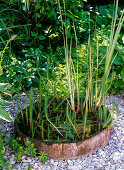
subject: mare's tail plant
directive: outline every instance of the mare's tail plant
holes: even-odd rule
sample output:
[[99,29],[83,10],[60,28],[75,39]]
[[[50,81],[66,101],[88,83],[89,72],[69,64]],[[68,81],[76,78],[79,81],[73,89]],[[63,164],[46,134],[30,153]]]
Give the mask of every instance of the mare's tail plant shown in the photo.
[[[78,74],[78,55],[77,58],[77,72],[76,72],[72,58],[71,52],[72,48],[72,37],[70,41],[70,47],[68,44],[68,28],[67,23],[66,21],[64,25],[63,23],[64,23],[63,21],[62,12],[60,4],[60,1],[58,0],[59,9],[60,13],[61,20],[63,33],[64,45],[65,52],[66,66],[66,74],[68,86],[70,99],[71,105],[71,107],[72,111],[76,111],[75,108],[75,91],[77,88],[77,112],[79,109],[79,102],[80,104],[79,97],[79,91]],[[75,25],[73,20],[73,25],[74,31],[76,42],[76,48],[77,46],[77,41],[76,30]],[[65,1],[63,1],[64,7],[64,12],[66,13]],[[65,22],[66,20],[66,14],[65,16]]]
[[[90,33],[89,31],[88,49],[88,67],[89,65],[88,72],[88,84],[86,90],[86,95],[84,103],[85,112],[84,113],[84,128],[85,128],[87,120],[88,112],[94,112],[94,108],[96,111],[96,108],[100,107],[100,109],[98,109],[99,113],[98,112],[100,122],[105,121],[105,123],[108,119],[107,118],[108,114],[106,104],[108,88],[108,79],[109,73],[111,69],[111,66],[115,58],[112,61],[112,56],[114,52],[115,46],[118,39],[119,35],[124,19],[124,9],[122,12],[117,26],[116,27],[117,16],[118,4],[118,0],[116,2],[115,8],[115,12],[113,12],[113,16],[112,21],[110,36],[107,47],[107,51],[106,53],[104,73],[102,79],[102,85],[101,90],[98,94],[97,76],[99,63],[98,62],[99,49],[98,40],[96,45],[97,47],[97,65],[96,82],[95,87],[94,89],[93,71],[93,59],[91,55]],[[69,49],[68,40],[68,33],[66,19],[66,14],[65,17],[65,24],[64,24],[62,12],[59,0],[58,1],[58,2],[60,14],[62,25],[64,44],[65,51],[66,65],[66,73],[69,91],[70,96],[71,108],[74,112],[75,110],[75,89],[77,89],[77,96],[78,104],[77,109],[79,106],[80,101],[79,96],[79,92],[78,73],[78,57],[77,60],[77,73],[75,70],[71,55],[72,39],[70,41],[70,47]],[[66,13],[65,5],[65,1],[63,1],[64,7],[64,12]],[[103,101],[103,110],[102,112],[101,101]],[[76,38],[76,30],[73,24],[75,35]],[[90,31],[90,21],[89,23],[89,29]],[[94,95],[94,91],[95,89],[95,97]]]

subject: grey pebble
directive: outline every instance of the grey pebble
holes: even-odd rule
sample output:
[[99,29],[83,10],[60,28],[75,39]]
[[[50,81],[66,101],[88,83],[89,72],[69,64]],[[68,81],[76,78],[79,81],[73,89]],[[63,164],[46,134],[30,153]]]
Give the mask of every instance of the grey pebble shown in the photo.
[[52,170],[51,167],[52,166],[45,166],[44,165],[43,170]]
[[54,164],[54,160],[52,158],[50,161],[50,164]]
[[89,168],[84,168],[84,170],[92,170]]
[[53,166],[51,170],[57,170],[57,166]]
[[110,160],[109,160],[112,165],[114,164],[114,161],[111,157]]
[[75,165],[71,165],[73,166],[69,165],[67,168],[67,170],[80,170],[80,167],[79,167]]

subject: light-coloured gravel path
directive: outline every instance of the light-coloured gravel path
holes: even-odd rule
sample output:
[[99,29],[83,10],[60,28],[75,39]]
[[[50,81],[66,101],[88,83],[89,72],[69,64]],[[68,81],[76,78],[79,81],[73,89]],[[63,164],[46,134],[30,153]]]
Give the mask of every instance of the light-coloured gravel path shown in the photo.
[[[38,157],[33,158],[25,156],[25,154],[22,158],[22,161],[19,163],[15,163],[15,155],[6,149],[6,160],[10,160],[11,162],[11,166],[15,169],[21,170],[22,169],[27,170],[31,167],[32,170],[124,170],[124,96],[120,95],[116,95],[116,99],[118,103],[119,115],[117,122],[113,126],[111,132],[111,137],[108,145],[100,149],[85,157],[81,157],[77,159],[69,160],[62,160],[56,161],[51,159],[47,161],[43,166],[39,159],[38,161]],[[13,134],[13,123],[7,123],[3,121],[2,124],[4,127],[2,130],[7,134],[5,135],[12,136]],[[10,110],[11,116],[15,117],[17,110],[15,101],[12,101],[15,103],[7,110]],[[108,97],[108,104],[109,108],[111,108],[112,102],[112,97]],[[24,105],[23,100],[21,100],[20,103],[21,107],[25,106]]]

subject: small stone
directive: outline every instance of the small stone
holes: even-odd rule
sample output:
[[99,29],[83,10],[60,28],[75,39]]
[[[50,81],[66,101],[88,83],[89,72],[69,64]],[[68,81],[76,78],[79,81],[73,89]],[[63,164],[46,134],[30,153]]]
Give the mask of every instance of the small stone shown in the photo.
[[23,165],[22,163],[23,167],[27,166],[27,163],[23,163]]
[[121,156],[120,153],[121,152],[114,152],[113,155],[113,159],[115,162],[119,160]]
[[121,113],[122,111],[124,114],[124,108],[120,107],[119,109]]
[[57,166],[54,166],[50,169],[53,170],[57,170]]
[[66,168],[64,167],[68,166],[67,162],[63,162],[65,163],[61,164],[61,168]]
[[77,166],[72,166],[70,165],[66,168],[69,170],[78,170]]
[[30,162],[31,164],[32,160],[30,158],[27,160],[29,164]]
[[78,162],[80,165],[82,163],[81,159],[77,159],[76,162]]
[[29,160],[28,160],[24,159],[26,160],[22,160],[23,163],[29,163]]
[[105,168],[103,167],[101,167],[97,170],[105,170]]
[[110,165],[106,167],[105,166],[105,170],[110,170]]
[[14,161],[13,160],[13,158],[10,158],[10,162]]
[[26,156],[22,156],[22,160],[25,160],[26,158]]
[[93,159],[95,163],[96,162],[99,160],[96,158]]
[[[75,162],[74,165],[77,166],[79,165],[79,162]],[[82,163],[81,162],[81,164],[82,164]]]
[[124,161],[124,156],[120,159],[123,161]]
[[26,96],[26,92],[25,94],[24,92],[20,95],[25,96]]
[[41,162],[36,163],[38,164],[38,167],[42,167],[43,166]]
[[38,164],[36,163],[35,162],[34,167],[38,167]]
[[54,165],[52,164],[54,164],[54,160],[52,158],[50,161],[50,164]]
[[58,164],[58,162],[54,162],[54,165],[57,166]]
[[52,170],[50,166],[45,166],[44,165],[43,170]]
[[6,153],[6,156],[9,156],[9,153]]
[[99,151],[99,155],[101,155],[103,157],[107,156],[106,155],[106,153],[102,150]]
[[91,170],[91,169],[87,167],[88,168],[83,169],[86,170]]
[[11,161],[12,166],[14,163],[15,165],[15,161]]
[[78,169],[81,170],[82,168],[82,166],[80,165],[78,165]]
[[71,160],[67,160],[67,162],[70,166],[74,164],[73,163]]
[[24,167],[22,166],[19,168],[24,169]]
[[109,160],[112,165],[114,164],[114,161],[111,157],[110,160]]

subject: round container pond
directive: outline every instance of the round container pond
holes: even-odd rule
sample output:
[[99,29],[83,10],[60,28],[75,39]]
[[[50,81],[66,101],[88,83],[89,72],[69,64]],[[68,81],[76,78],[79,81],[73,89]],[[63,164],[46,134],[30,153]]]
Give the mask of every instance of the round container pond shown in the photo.
[[57,160],[61,159],[62,160],[67,159],[71,159],[78,158],[78,157],[87,155],[92,152],[108,144],[110,138],[110,134],[111,128],[108,128],[104,129],[100,132],[94,135],[88,139],[83,140],[78,142],[68,142],[70,143],[65,142],[59,143],[61,142],[49,142],[41,141],[36,139],[32,139],[29,137],[20,132],[18,126],[16,122],[15,123],[16,133],[18,136],[20,141],[24,143],[25,145],[27,137],[32,142],[39,152],[42,151],[46,152],[47,153],[47,157],[53,159]]

